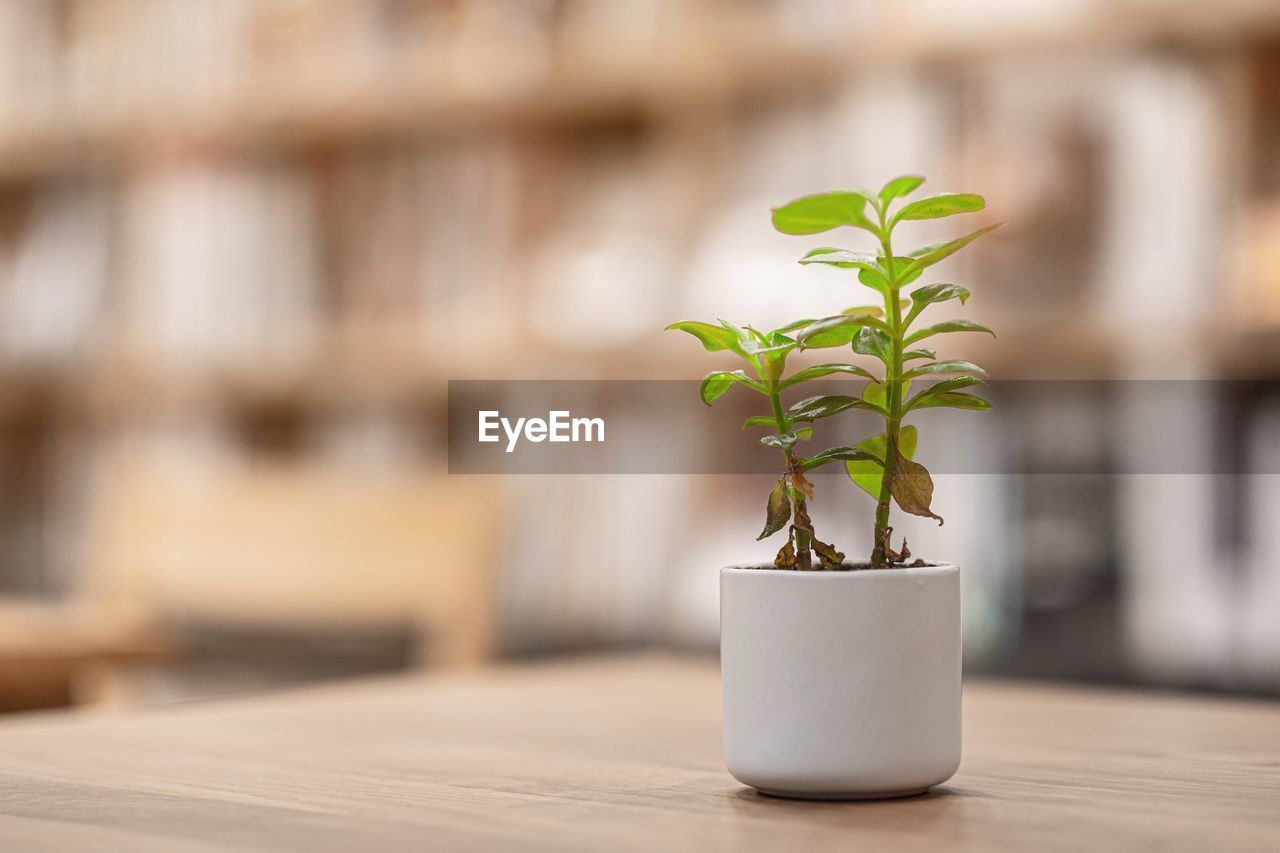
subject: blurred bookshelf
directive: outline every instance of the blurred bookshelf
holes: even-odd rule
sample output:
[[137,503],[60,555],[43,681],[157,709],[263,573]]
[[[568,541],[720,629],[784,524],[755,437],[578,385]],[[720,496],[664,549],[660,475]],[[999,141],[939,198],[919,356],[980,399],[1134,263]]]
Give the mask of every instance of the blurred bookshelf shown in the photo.
[[[998,378],[1280,378],[1280,7],[1272,0],[1053,0],[1045,3],[858,0],[706,0],[653,2],[397,0],[215,2],[197,6],[154,0],[62,0],[0,4],[0,468],[8,487],[0,503],[0,590],[16,596],[65,597],[85,581],[77,542],[88,474],[122,450],[328,465],[349,458],[439,472],[449,378],[696,378],[709,369],[705,354],[656,332],[670,320],[745,305],[745,319],[764,325],[790,311],[789,288],[802,288],[830,312],[845,308],[846,281],[794,271],[795,242],[773,239],[763,210],[787,196],[915,168],[940,189],[990,188],[988,217],[1013,223],[951,272],[975,286],[965,313],[1000,330],[1000,339],[960,345]],[[1107,602],[1080,606],[1120,648],[1123,577],[1114,534],[1102,563]],[[1064,663],[1059,674],[1114,678],[1122,667],[1095,655]],[[1007,576],[981,591],[992,611],[1012,608]],[[1009,617],[991,636],[1034,635],[1035,615]],[[1096,625],[1055,621],[1042,642]],[[1183,680],[1213,682],[1214,665],[1194,664]],[[1029,489],[1029,514],[1060,511]],[[579,636],[590,638],[613,619],[607,607]]]

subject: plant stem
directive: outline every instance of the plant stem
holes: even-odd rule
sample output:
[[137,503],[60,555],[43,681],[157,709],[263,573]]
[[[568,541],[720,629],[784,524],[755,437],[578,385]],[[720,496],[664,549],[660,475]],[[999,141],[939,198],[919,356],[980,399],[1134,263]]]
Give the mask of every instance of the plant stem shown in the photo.
[[895,266],[889,233],[890,229],[886,226],[883,205],[880,210],[881,242],[888,285],[885,297],[885,314],[891,345],[890,359],[886,367],[886,443],[881,486],[876,510],[873,549],[870,562],[874,566],[886,565],[891,501],[890,481],[895,471],[902,405],[903,344],[901,307],[898,295]]
[[[771,379],[767,381],[768,394],[778,436],[786,434],[790,429],[781,403],[777,379]],[[807,565],[809,561],[808,553],[811,547],[809,532],[795,526],[795,545],[799,564]],[[796,515],[803,516],[807,514],[806,502],[802,496],[796,496]],[[787,464],[787,470],[790,471],[794,454],[792,448],[784,446],[783,451]]]

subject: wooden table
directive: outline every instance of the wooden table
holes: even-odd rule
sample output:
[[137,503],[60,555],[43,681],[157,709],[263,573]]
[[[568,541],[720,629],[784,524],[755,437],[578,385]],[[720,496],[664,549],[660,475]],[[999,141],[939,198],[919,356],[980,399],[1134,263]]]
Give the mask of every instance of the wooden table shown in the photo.
[[27,715],[0,720],[0,850],[484,850],[503,849],[752,851],[761,850],[1089,850],[1280,851],[1280,704],[977,682],[965,686],[966,754],[958,776],[929,795],[904,800],[852,803],[813,803],[769,799],[737,784],[721,767],[718,680],[714,662],[644,657],[543,664],[470,673],[368,681],[250,699],[137,711]]

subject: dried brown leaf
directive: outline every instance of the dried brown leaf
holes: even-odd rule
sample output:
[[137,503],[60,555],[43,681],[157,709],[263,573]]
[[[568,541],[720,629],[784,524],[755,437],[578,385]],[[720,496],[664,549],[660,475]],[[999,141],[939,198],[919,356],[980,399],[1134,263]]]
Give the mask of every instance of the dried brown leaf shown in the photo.
[[818,555],[822,565],[828,569],[837,569],[843,564],[845,556],[842,552],[837,551],[834,546],[823,542],[815,537],[812,541],[813,549]]
[[889,489],[895,501],[904,511],[914,515],[936,519],[941,526],[943,519],[931,511],[931,502],[934,486],[931,478],[924,466],[905,457],[894,446],[893,451],[895,458],[894,469],[889,481]]
[[791,515],[791,502],[787,493],[785,477],[780,477],[768,497],[767,506],[766,525],[757,540],[761,540],[781,530],[789,522]]

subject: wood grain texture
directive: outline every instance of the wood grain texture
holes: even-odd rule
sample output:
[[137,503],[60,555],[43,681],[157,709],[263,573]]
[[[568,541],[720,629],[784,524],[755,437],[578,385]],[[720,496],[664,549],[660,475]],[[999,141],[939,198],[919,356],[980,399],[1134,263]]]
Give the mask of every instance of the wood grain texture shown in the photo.
[[0,722],[0,850],[508,850],[1090,850],[1280,850],[1280,704],[977,682],[965,686],[966,754],[958,776],[930,795],[905,800],[855,803],[805,803],[764,798],[736,783],[720,764],[718,675],[713,662],[646,657],[596,660],[363,682],[244,700],[127,712],[28,715]]

